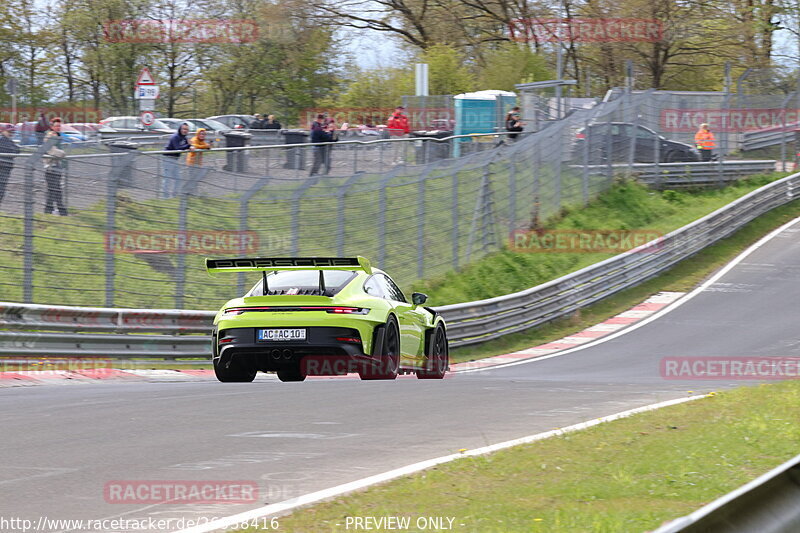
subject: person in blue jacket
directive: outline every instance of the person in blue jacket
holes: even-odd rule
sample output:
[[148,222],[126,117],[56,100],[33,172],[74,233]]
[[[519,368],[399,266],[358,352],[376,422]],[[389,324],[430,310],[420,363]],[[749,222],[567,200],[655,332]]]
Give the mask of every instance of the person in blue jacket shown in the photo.
[[171,198],[177,196],[181,188],[181,176],[179,164],[179,160],[182,151],[192,150],[187,137],[189,130],[189,124],[185,122],[180,125],[178,129],[170,138],[168,143],[164,148],[165,151],[172,151],[175,153],[163,154],[163,165],[162,198]]

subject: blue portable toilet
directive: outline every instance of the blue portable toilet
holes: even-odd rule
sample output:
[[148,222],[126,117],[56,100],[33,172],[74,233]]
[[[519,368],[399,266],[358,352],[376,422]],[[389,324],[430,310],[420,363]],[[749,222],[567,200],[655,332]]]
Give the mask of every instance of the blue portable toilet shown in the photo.
[[[512,92],[496,90],[487,90],[462,94],[454,96],[455,106],[455,118],[456,122],[454,134],[461,135],[479,133],[491,133],[503,130],[505,126],[504,121],[506,113],[513,107],[517,105],[517,95]],[[454,156],[458,157],[460,153],[460,143],[472,141],[468,139],[457,139],[454,148]]]

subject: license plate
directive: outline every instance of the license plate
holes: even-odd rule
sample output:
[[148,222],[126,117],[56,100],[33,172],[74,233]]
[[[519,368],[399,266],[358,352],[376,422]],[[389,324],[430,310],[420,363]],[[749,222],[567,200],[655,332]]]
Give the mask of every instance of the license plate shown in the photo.
[[285,341],[306,340],[306,329],[259,329],[257,337],[258,341]]

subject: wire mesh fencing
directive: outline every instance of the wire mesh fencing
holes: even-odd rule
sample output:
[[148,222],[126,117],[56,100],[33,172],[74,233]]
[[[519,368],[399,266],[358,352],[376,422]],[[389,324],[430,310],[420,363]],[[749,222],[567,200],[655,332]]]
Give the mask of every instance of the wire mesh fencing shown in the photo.
[[[533,228],[567,208],[580,206],[611,186],[617,176],[633,175],[635,162],[663,164],[678,156],[667,150],[657,131],[639,127],[661,112],[652,92],[635,95],[627,94],[589,109],[581,109],[529,136],[444,139],[389,139],[370,144],[286,145],[217,150],[191,155],[194,164],[186,165],[187,155],[141,150],[120,146],[111,154],[108,149],[74,150],[64,159],[52,157],[51,141],[14,160],[6,193],[0,204],[0,299],[7,301],[121,307],[213,309],[231,297],[242,294],[259,276],[208,277],[204,268],[204,257],[257,256],[366,256],[407,288],[414,280],[439,278],[505,246],[513,230]],[[691,145],[684,145],[681,157],[697,157]],[[460,143],[459,157],[453,157],[455,143]],[[66,216],[58,217],[60,200]]]

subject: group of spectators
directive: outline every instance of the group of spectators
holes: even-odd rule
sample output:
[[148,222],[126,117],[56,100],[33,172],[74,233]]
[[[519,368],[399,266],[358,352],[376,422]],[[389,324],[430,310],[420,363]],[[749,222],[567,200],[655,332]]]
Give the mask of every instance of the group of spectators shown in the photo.
[[[68,214],[63,198],[63,189],[62,184],[65,165],[65,151],[61,149],[61,135],[62,119],[58,117],[49,120],[42,114],[36,128],[37,137],[44,143],[48,143],[49,147],[44,156],[45,179],[47,190],[44,212],[49,215],[56,209],[59,215],[64,216]],[[14,157],[2,157],[2,154],[19,155],[20,149],[13,140],[14,126],[6,123],[0,130],[0,203],[4,197],[14,162]]]
[[280,123],[275,119],[274,115],[270,114],[263,118],[263,116],[256,113],[254,121],[249,124],[249,129],[263,129],[280,130],[282,127]]
[[199,127],[192,138],[187,138],[190,126],[184,121],[170,138],[163,150],[171,152],[163,155],[163,172],[161,198],[174,198],[181,192],[182,184],[178,162],[181,153],[187,152],[186,165],[190,168],[190,172],[194,172],[202,166],[203,151],[212,149],[213,141],[207,138],[207,130]]

